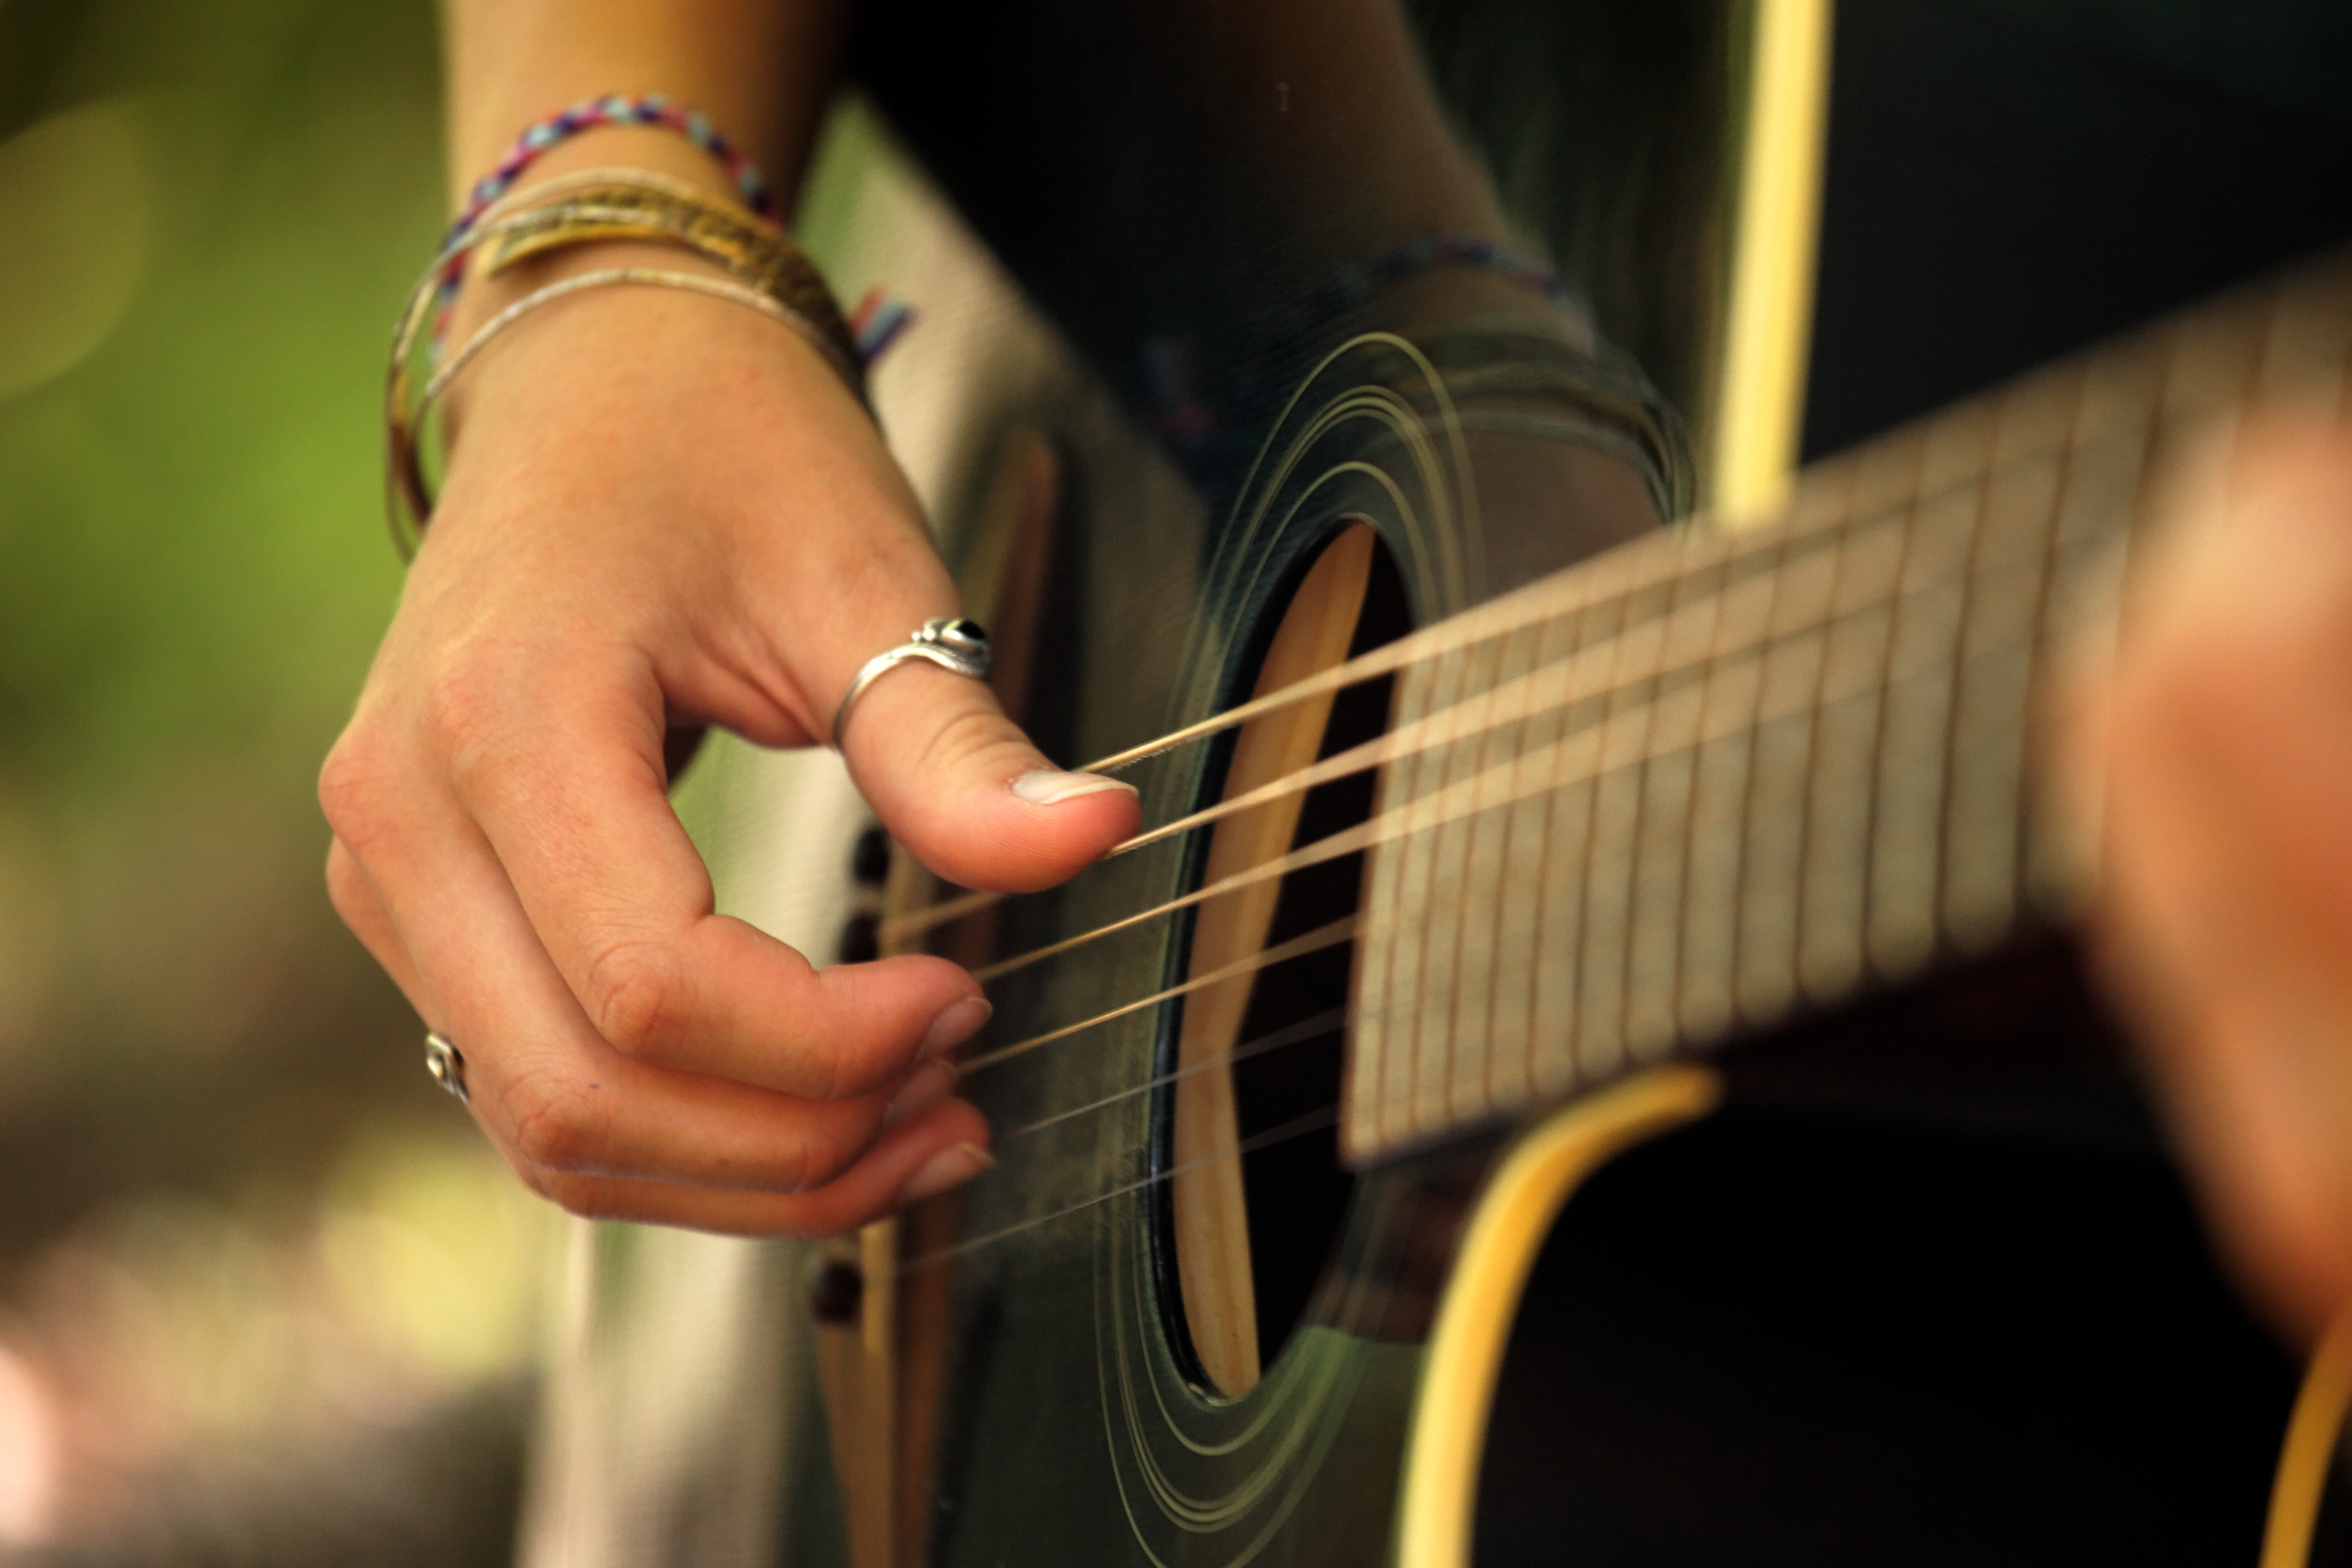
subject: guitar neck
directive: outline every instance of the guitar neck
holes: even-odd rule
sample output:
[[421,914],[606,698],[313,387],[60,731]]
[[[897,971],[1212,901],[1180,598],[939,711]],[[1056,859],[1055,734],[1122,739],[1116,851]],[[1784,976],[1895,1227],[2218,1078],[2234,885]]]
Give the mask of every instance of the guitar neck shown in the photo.
[[1514,630],[1412,664],[1399,675],[1394,729],[1454,737],[1408,748],[1382,769],[1379,817],[1409,826],[1370,851],[1341,1134],[1348,1159],[1360,1165],[1515,1118],[1654,1062],[1721,1047],[2071,922],[2093,884],[2095,826],[2049,798],[2034,766],[2040,707],[2056,661],[2101,658],[2115,638],[2123,572],[2152,487],[2199,439],[2267,398],[2342,398],[2352,340],[2352,257],[2337,257],[2023,379],[1804,471],[1780,515],[1738,531],[1702,522],[1653,535],[1537,586],[1547,607]]

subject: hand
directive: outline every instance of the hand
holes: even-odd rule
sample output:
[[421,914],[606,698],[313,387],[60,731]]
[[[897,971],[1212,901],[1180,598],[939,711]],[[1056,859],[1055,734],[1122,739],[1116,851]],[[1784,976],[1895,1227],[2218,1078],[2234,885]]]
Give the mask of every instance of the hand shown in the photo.
[[[825,969],[714,907],[710,879],[667,804],[662,743],[672,728],[716,722],[770,747],[823,743],[840,698],[863,661],[959,605],[908,489],[867,417],[816,354],[789,331],[730,303],[670,290],[615,287],[565,300],[515,327],[467,377],[462,429],[437,510],[352,721],[324,766],[320,795],[335,836],[327,874],[337,909],[425,1018],[464,1049],[475,1117],[526,1183],[575,1213],[743,1233],[837,1233],[985,1169],[987,1129],[939,1058],[987,1018],[976,983],[945,960],[911,956]],[[1001,713],[983,684],[913,662],[863,695],[845,737],[851,773],[885,825],[928,866],[962,886],[1026,891],[1064,880],[1135,827],[1138,808],[1127,785],[1056,772]]]
[[2309,1337],[2352,1298],[2352,425],[2291,414],[2258,421],[2182,485],[2127,605],[2122,651],[2111,679],[2080,691],[2072,762],[2075,783],[2105,798],[2103,885],[2094,924],[2095,954],[2147,1049],[2183,1149],[2223,1243],[2288,1329]]

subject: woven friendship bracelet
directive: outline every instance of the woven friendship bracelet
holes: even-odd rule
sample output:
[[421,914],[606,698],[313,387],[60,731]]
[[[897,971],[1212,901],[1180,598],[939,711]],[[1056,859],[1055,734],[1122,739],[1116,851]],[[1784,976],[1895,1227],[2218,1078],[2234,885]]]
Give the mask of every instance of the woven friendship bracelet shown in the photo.
[[759,216],[775,219],[773,195],[761,173],[701,113],[682,108],[660,94],[635,96],[613,94],[585,100],[526,128],[492,170],[476,184],[448,237],[460,236],[492,205],[509,191],[522,174],[545,153],[583,132],[600,126],[655,126],[675,131],[715,160],[732,183],[746,207]]

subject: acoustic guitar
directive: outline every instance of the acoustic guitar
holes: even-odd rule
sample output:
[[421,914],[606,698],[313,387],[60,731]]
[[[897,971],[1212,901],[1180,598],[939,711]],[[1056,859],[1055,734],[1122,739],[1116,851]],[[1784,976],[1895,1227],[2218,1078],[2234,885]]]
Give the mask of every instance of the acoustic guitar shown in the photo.
[[[1141,790],[1146,832],[1058,891],[1015,900],[941,886],[874,826],[835,759],[712,741],[674,792],[729,909],[815,955],[931,950],[972,967],[997,1010],[961,1062],[999,1163],[972,1185],[841,1242],[761,1242],[579,1226],[523,1535],[526,1563],[1375,1564],[2254,1562],[2264,1542],[2298,1559],[2326,1481],[2328,1413],[2306,1399],[2294,1473],[2272,1495],[2299,1373],[2221,1279],[2117,1037],[2083,982],[2068,933],[2096,873],[2085,828],[2044,799],[2034,764],[2052,667],[2105,647],[2146,500],[2189,440],[2266,394],[2342,390],[2352,359],[2352,260],[2315,263],[1969,400],[1792,476],[1827,31],[1815,5],[1677,10],[1707,26],[1593,28],[1580,45],[1660,107],[1614,142],[1556,127],[1554,250],[1591,295],[1584,311],[1270,327],[1249,376],[1185,378],[1173,351],[1118,385],[1076,327],[1047,319],[867,108],[837,116],[803,226],[845,294],[886,280],[921,313],[875,375],[878,410],[998,650],[998,694],[1052,753],[1117,770]],[[1479,59],[1433,7],[1420,44],[1441,85]],[[1565,173],[1598,144],[1617,162],[1580,185]]]

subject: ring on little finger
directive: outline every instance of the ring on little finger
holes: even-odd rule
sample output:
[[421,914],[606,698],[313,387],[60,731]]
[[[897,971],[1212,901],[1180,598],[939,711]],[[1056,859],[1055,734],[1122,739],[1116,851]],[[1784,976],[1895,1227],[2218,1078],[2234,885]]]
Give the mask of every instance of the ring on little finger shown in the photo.
[[425,1041],[425,1063],[428,1072],[442,1088],[463,1102],[470,1103],[470,1093],[465,1077],[465,1061],[462,1054],[453,1041],[437,1031],[427,1031]]

